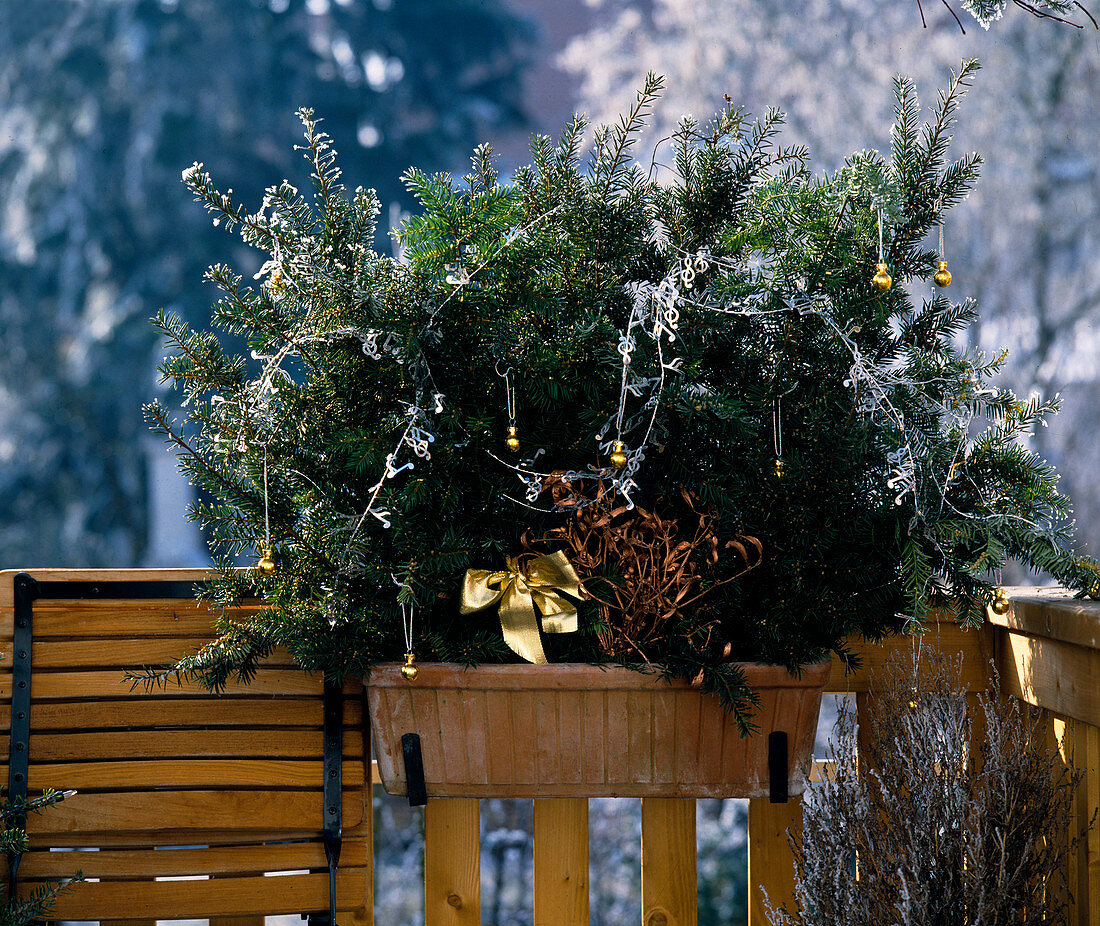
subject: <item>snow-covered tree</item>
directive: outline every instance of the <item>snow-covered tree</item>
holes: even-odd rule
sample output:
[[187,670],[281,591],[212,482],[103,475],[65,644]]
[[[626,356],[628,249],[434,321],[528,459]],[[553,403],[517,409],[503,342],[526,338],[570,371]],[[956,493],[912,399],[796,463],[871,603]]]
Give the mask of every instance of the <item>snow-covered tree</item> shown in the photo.
[[1050,427],[1035,434],[1033,447],[1059,467],[1064,489],[1074,496],[1082,537],[1094,551],[1100,542],[1100,432],[1094,410],[1100,394],[1100,203],[1095,194],[1100,173],[1100,112],[1093,99],[1100,69],[1100,49],[1093,26],[1077,11],[1085,29],[1036,19],[1015,8],[989,32],[968,28],[965,36],[942,4],[923,4],[928,28],[923,30],[914,4],[890,0],[797,0],[777,5],[745,0],[657,0],[650,6],[604,0],[600,24],[565,50],[564,63],[582,82],[582,106],[597,123],[619,110],[649,68],[668,75],[668,91],[640,151],[656,145],[656,162],[671,163],[668,137],[680,112],[707,112],[724,93],[758,114],[775,104],[787,112],[788,136],[811,145],[820,166],[831,169],[854,147],[888,148],[891,119],[883,89],[898,70],[913,77],[920,86],[937,86],[963,56],[978,55],[986,66],[955,132],[959,148],[983,153],[983,180],[945,227],[945,254],[954,277],[951,296],[974,295],[983,306],[983,323],[971,331],[972,346],[1010,349],[1004,381],[1023,393],[1063,394],[1064,411]]
[[[7,564],[121,565],[137,563],[146,534],[140,406],[155,386],[155,333],[147,321],[162,306],[200,323],[210,302],[202,273],[218,251],[219,239],[179,181],[181,169],[200,158],[246,197],[257,198],[270,175],[291,174],[296,157],[283,142],[295,132],[297,107],[316,104],[359,175],[375,185],[387,211],[409,202],[397,178],[411,162],[436,170],[457,164],[480,137],[520,118],[518,76],[527,49],[528,29],[496,0],[420,0],[408,3],[374,0],[141,0],[0,2],[0,420],[0,548]],[[242,247],[239,267],[255,269],[255,258]]]

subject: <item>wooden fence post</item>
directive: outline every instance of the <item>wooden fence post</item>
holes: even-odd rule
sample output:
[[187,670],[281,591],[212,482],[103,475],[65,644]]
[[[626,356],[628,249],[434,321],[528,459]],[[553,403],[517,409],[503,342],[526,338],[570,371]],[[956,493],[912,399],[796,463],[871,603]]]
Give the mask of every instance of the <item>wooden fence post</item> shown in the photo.
[[480,926],[480,831],[479,800],[467,798],[431,799],[425,807],[425,838],[424,871],[425,887],[424,918],[425,926]]
[[589,926],[589,861],[588,800],[584,798],[534,799],[533,837],[534,841],[534,926]]
[[696,853],[696,802],[691,799],[665,798],[642,798],[642,926],[697,926],[698,908]]
[[794,911],[795,869],[787,832],[800,839],[802,828],[802,798],[792,798],[787,803],[773,804],[766,798],[749,800],[748,836],[749,926],[768,926],[769,921],[765,911],[764,892],[772,906],[777,907],[785,904],[789,910]]

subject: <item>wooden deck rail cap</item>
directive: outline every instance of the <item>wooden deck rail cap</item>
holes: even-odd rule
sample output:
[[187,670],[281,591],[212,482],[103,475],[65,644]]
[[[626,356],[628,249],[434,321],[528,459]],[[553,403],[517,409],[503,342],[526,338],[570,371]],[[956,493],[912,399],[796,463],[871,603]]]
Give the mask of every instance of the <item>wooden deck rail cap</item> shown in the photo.
[[1058,587],[1013,587],[1006,589],[1011,606],[1003,616],[989,612],[990,623],[1009,630],[1052,639],[1091,649],[1100,649],[1100,600],[1076,598],[1074,592]]

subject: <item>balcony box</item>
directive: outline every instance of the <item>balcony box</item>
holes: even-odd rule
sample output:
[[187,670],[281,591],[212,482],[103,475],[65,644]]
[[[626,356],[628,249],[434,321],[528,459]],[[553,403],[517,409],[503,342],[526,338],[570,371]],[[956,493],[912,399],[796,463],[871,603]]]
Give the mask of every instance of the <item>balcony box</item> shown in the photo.
[[[366,681],[375,752],[384,788],[395,796],[407,794],[402,746],[403,734],[418,733],[428,797],[762,797],[776,794],[768,769],[787,768],[787,793],[800,796],[808,779],[822,691],[832,665],[828,661],[805,667],[798,679],[779,666],[743,664],[746,681],[760,696],[755,735],[742,737],[716,697],[684,683],[619,667],[598,667],[581,664],[463,666],[452,664],[421,664],[415,681],[404,680],[398,665],[377,665]],[[786,733],[785,757],[779,741],[768,734]]]

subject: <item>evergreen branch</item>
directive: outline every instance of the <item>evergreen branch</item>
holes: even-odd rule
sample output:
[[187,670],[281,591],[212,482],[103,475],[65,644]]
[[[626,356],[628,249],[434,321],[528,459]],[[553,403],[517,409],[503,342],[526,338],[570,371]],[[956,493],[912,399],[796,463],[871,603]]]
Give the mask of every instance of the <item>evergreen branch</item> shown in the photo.
[[[167,412],[158,402],[146,404],[143,409],[147,420],[185,453],[192,466],[204,476],[210,488],[217,486],[227,493],[236,494],[237,486],[210,464],[208,460],[173,428]],[[279,524],[281,529],[319,562],[327,566],[332,565],[326,555],[307,541],[291,524]]]
[[320,200],[322,215],[328,227],[335,229],[335,194],[344,190],[338,183],[341,172],[335,165],[335,153],[332,149],[328,133],[316,131],[320,120],[314,118],[314,111],[310,108],[301,108],[297,114],[305,129],[306,141],[304,149],[307,153],[306,158],[312,166],[312,178],[316,186]]
[[935,121],[931,126],[926,128],[923,148],[915,164],[917,175],[922,179],[931,178],[941,166],[950,141],[949,132],[956,119],[956,115],[960,101],[970,87],[970,79],[982,67],[976,57],[964,60],[958,72],[953,72],[947,91],[940,91]]
[[[1048,10],[1041,9],[1026,0],[1013,0],[1014,4],[1039,19],[1049,19],[1081,29],[1082,25],[1057,15]],[[1078,7],[1085,11],[1086,15],[1093,21],[1094,26],[1097,25],[1095,21],[1084,7],[1077,3]]]
[[212,179],[201,162],[196,162],[182,173],[182,179],[184,183],[203,204],[206,210],[216,214],[215,225],[225,222],[226,229],[230,231],[238,225],[251,233],[253,243],[262,248],[280,247],[285,250],[290,250],[290,243],[279,235],[272,227],[258,216],[250,216],[243,206],[234,206],[229,195],[220,193],[213,185]]
[[652,72],[647,73],[643,87],[636,95],[635,102],[628,113],[620,118],[619,124],[609,131],[606,142],[602,145],[597,143],[593,175],[599,185],[593,192],[594,203],[606,205],[610,193],[624,168],[629,150],[642,127],[653,103],[664,87],[664,78]]

